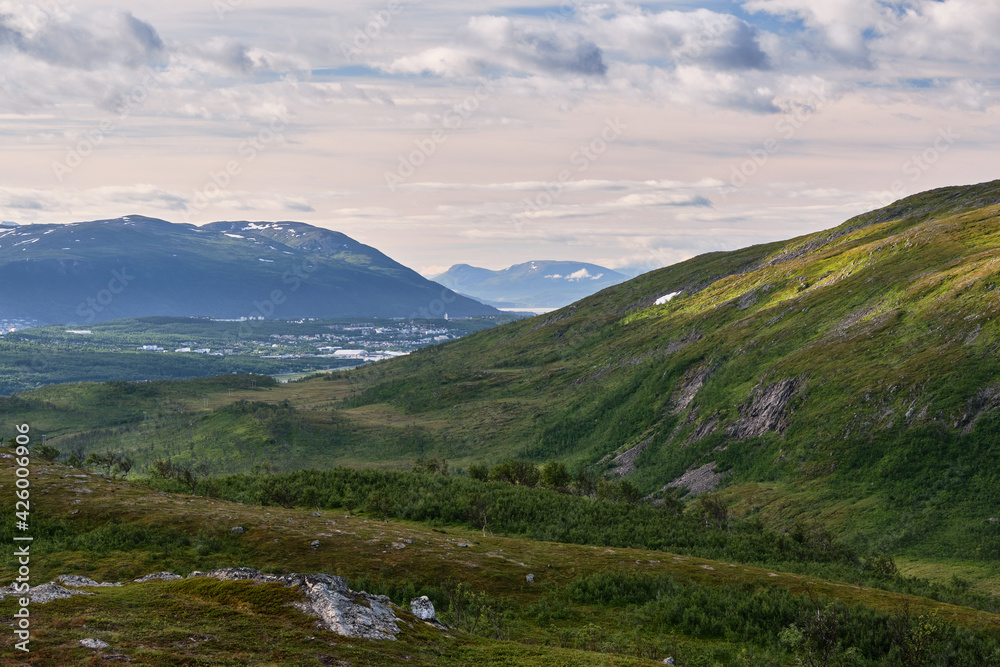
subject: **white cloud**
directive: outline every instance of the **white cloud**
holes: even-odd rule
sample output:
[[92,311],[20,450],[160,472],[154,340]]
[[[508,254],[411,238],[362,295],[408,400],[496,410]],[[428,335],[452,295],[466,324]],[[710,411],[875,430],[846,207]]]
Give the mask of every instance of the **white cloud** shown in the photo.
[[68,14],[57,7],[42,9],[41,5],[5,3],[0,6],[0,49],[24,54],[32,58],[56,66],[88,70],[111,65],[120,65],[133,68],[161,61],[164,51],[164,44],[154,27],[125,11],[102,11],[89,14]]
[[459,37],[459,45],[431,48],[414,55],[399,58],[386,68],[389,72],[416,74],[430,73],[442,76],[465,76],[506,72],[541,74],[565,74],[579,76],[603,76],[607,70],[600,48],[576,30],[557,30],[540,23],[512,19],[508,17],[487,15],[471,17]]
[[588,269],[584,268],[566,275],[557,274],[547,275],[543,278],[557,280],[565,280],[569,282],[578,282],[584,280],[598,280],[603,277],[604,273],[600,273],[596,275],[591,274]]
[[766,69],[770,67],[769,56],[762,48],[760,30],[733,16],[705,10],[652,12],[624,4],[610,18],[601,6],[582,6],[583,21],[591,30],[596,42],[604,49],[631,61],[644,62],[654,61],[681,64],[697,63],[711,68],[729,70]]

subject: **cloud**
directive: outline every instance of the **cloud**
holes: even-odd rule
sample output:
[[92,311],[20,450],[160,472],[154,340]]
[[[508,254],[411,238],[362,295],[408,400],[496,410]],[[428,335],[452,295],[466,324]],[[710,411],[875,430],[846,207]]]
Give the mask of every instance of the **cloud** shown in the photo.
[[873,65],[866,32],[873,29],[893,11],[889,4],[876,0],[825,0],[818,2],[811,0],[744,0],[743,7],[751,12],[762,12],[781,17],[801,20],[812,34],[811,44],[843,65],[854,67],[869,68]]
[[52,65],[76,69],[90,70],[111,65],[118,65],[132,68],[162,62],[165,49],[163,41],[151,25],[135,17],[129,12],[98,12],[88,15],[66,15],[48,14],[33,5],[9,6],[5,13],[0,14],[0,48],[5,48]]
[[0,216],[4,219],[22,217],[30,213],[37,221],[54,222],[72,222],[84,219],[96,219],[136,211],[164,216],[175,221],[189,222],[191,218],[219,219],[226,216],[212,217],[212,210],[260,211],[274,215],[289,211],[309,213],[315,211],[307,197],[257,191],[228,191],[222,196],[210,200],[208,206],[199,205],[204,199],[196,197],[194,192],[188,193],[165,189],[151,184],[136,184],[125,186],[106,186],[84,189],[63,188],[58,190],[0,187]]
[[669,62],[673,64],[697,64],[710,68],[728,70],[770,69],[770,58],[761,46],[761,30],[736,17],[702,9],[690,12],[666,11],[656,13],[626,5],[619,8],[618,13],[609,17],[602,11],[603,7],[584,8],[584,23],[590,28],[595,39],[604,49],[633,62]]
[[571,282],[578,282],[587,279],[594,280],[598,280],[603,277],[604,273],[600,273],[596,275],[592,275],[586,268],[583,268],[567,275],[555,274],[543,276],[547,279],[564,280]]
[[471,17],[459,37],[459,45],[431,48],[414,55],[396,59],[386,70],[396,73],[420,74],[429,73],[441,76],[465,76],[511,72],[535,74],[566,74],[591,77],[602,77],[608,72],[601,49],[576,30],[559,30],[537,23],[489,15]]

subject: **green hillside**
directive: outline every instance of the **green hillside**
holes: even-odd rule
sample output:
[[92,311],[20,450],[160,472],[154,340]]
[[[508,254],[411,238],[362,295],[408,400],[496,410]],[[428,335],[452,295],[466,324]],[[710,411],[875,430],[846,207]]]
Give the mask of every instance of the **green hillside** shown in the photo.
[[52,387],[6,399],[0,407],[12,420],[29,420],[67,459],[109,450],[132,456],[140,473],[160,458],[196,467],[206,475],[344,465],[409,468],[416,458],[446,457],[457,470],[517,458],[539,463],[554,461],[626,481],[651,498],[713,491],[732,513],[798,536],[828,532],[860,552],[886,550],[917,569],[942,561],[994,591],[1000,578],[1000,472],[998,468],[1000,384],[996,314],[1000,247],[1000,182],[931,191],[848,221],[834,230],[733,252],[712,253],[638,277],[554,313],[491,329],[393,361],[279,387],[248,386],[248,379]]
[[[743,513],[759,512],[782,525],[818,521],[837,531],[896,552],[996,562],[1000,547],[1000,469],[997,465],[1000,393],[999,324],[993,321],[1000,303],[1000,182],[932,191],[850,220],[833,230],[729,253],[712,253],[633,279],[554,313],[491,330],[362,371],[364,391],[349,404],[370,409],[383,404],[418,421],[446,420],[437,433],[443,451],[456,458],[495,461],[507,456],[595,464],[624,473],[646,493],[655,493],[684,473],[714,463],[724,495]],[[669,302],[655,306],[658,297],[677,292]]]
[[[496,491],[496,484],[429,474],[359,473],[342,469],[302,476],[268,475],[221,480],[208,493],[194,498],[31,459],[30,585],[37,586],[69,574],[124,586],[85,589],[88,594],[30,604],[31,653],[15,652],[13,632],[1,638],[0,664],[59,667],[124,662],[137,665],[586,665],[655,665],[670,657],[679,667],[744,666],[786,667],[826,655],[836,664],[880,666],[943,664],[974,667],[1000,664],[999,602],[964,590],[858,571],[846,584],[821,574],[834,556],[814,547],[798,546],[793,557],[798,572],[698,556],[703,549],[721,554],[748,545],[744,531],[729,531],[671,514],[658,517],[669,540],[685,533],[693,539],[684,555],[645,548],[613,547],[597,534],[570,545],[472,529],[464,522],[416,517],[384,520],[370,502],[357,515],[341,493],[355,484],[372,490],[407,488],[426,505],[448,505],[457,493]],[[401,608],[397,641],[342,637],[302,612],[303,592],[282,585],[193,577],[192,572],[239,566],[276,574],[321,573],[346,577],[353,589],[386,595]],[[554,503],[589,503],[598,515],[613,511],[638,518],[649,510],[599,500],[571,499],[553,490],[521,489],[519,503],[543,512]],[[297,502],[258,504],[261,487],[294,489],[305,479],[325,494],[317,507]],[[3,523],[0,574],[7,581],[17,577],[13,521]],[[411,598],[426,594],[447,628],[432,627],[405,613]],[[14,450],[0,451],[0,484],[11,490],[15,481]],[[166,570],[188,578],[131,584],[136,577]],[[0,602],[0,613],[10,619],[18,612],[18,598],[7,594]],[[758,532],[757,546],[788,545],[792,540]],[[79,645],[86,638],[107,643],[97,650]]]

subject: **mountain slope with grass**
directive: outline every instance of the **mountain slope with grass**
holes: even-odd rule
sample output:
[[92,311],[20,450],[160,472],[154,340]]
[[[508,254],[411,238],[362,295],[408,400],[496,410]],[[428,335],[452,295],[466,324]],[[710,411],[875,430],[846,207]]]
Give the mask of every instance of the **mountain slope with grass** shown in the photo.
[[738,512],[760,514],[785,526],[815,522],[894,551],[944,558],[992,561],[1000,554],[1000,410],[1000,291],[1000,182],[926,192],[848,221],[832,230],[731,252],[710,253],[633,279],[551,314],[511,324],[353,374],[361,393],[348,403],[355,409],[403,413],[416,423],[448,422],[437,431],[441,451],[458,458],[496,460],[509,456],[597,465],[612,475],[623,475],[652,495],[672,484],[703,492],[717,487]]
[[[448,504],[459,494],[490,492],[503,485],[418,473],[366,474],[341,469],[310,474],[223,478],[197,496],[178,493],[160,480],[154,488],[31,458],[30,584],[64,597],[30,604],[30,654],[16,652],[13,632],[0,639],[0,664],[61,667],[119,661],[142,665],[655,665],[670,657],[677,666],[790,665],[824,652],[857,665],[994,665],[1000,658],[998,599],[919,581],[868,573],[846,561],[838,572],[846,581],[823,575],[831,557],[813,546],[800,548],[793,571],[643,548],[607,547],[599,536],[574,545],[481,531],[461,519],[385,518],[375,497],[389,496],[394,517],[426,501]],[[389,596],[399,631],[394,640],[346,636],[310,615],[313,588],[307,598],[294,573],[328,581],[343,576],[353,590]],[[670,542],[683,532],[700,532],[699,545],[733,546],[741,536],[679,516],[665,515],[663,536]],[[2,524],[0,578],[9,582],[17,576],[13,522]],[[301,490],[303,481],[323,495],[316,501],[276,501],[259,493],[266,489]],[[426,624],[408,612],[411,599],[427,595],[445,627]],[[606,511],[615,504],[593,499],[570,499],[554,490],[523,490],[542,502],[590,503]],[[17,450],[0,449],[0,481],[5,490],[14,488]],[[3,590],[0,613],[9,620],[19,611],[19,597]],[[251,567],[280,577],[255,582],[252,570],[232,571],[221,580],[210,570]],[[348,497],[354,488],[370,495],[358,515]],[[790,541],[757,530],[760,543]]]
[[628,483],[651,500],[712,496],[734,517],[749,517],[803,540],[825,533],[861,552],[885,550],[918,571],[958,573],[996,591],[1000,585],[1000,376],[998,308],[1000,304],[1000,182],[931,191],[848,221],[833,230],[731,252],[711,253],[619,284],[559,311],[481,332],[389,362],[270,388],[243,376],[184,383],[123,383],[48,387],[0,401],[8,419],[32,423],[68,461],[108,450],[132,457],[142,472],[164,458],[210,475],[344,465],[409,469],[417,458],[444,457],[458,470],[523,458],[537,464],[554,461]]
[[73,323],[81,325],[127,317],[158,316],[205,316],[218,318],[383,317],[426,317],[445,307],[452,317],[496,313],[495,309],[457,294],[430,281],[379,252],[340,233],[301,223],[220,222],[198,227],[134,215],[116,219],[60,225],[32,225],[0,229],[0,314],[7,319],[25,319],[45,323]]

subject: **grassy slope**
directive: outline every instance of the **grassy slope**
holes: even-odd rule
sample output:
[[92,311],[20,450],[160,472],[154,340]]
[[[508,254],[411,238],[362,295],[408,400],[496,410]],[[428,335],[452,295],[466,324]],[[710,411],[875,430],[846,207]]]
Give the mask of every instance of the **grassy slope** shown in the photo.
[[[1000,365],[995,353],[1000,332],[997,321],[1000,183],[928,192],[852,220],[831,231],[729,253],[709,254],[638,278],[550,315],[491,330],[452,344],[424,350],[396,363],[362,370],[366,392],[355,403],[411,413],[416,422],[447,418],[449,426],[439,431],[452,456],[493,458],[516,455],[591,463],[649,440],[632,479],[649,493],[692,467],[715,461],[728,474],[724,482],[745,513],[760,508],[778,520],[819,520],[894,550],[939,557],[993,560],[1000,554],[1000,526],[986,521],[997,514],[996,421],[991,412]],[[785,414],[787,428],[740,440],[728,432],[750,408],[754,389],[790,379],[799,381]],[[679,391],[700,370],[709,376],[688,407],[677,409]],[[695,430],[715,419],[717,425],[708,437],[691,443]],[[684,293],[661,307],[652,303],[659,295],[680,290]]]
[[[935,612],[944,622],[991,633],[1000,633],[1000,615],[847,584],[690,557],[630,549],[611,549],[484,536],[461,528],[433,529],[425,524],[391,521],[385,523],[325,510],[316,516],[306,509],[260,508],[217,500],[164,494],[136,484],[109,480],[58,465],[33,466],[31,583],[37,585],[63,574],[81,574],[102,581],[124,581],[153,571],[172,570],[180,573],[226,566],[252,566],[264,571],[339,574],[370,589],[393,593],[398,602],[426,590],[433,595],[444,581],[457,580],[496,599],[507,598],[522,612],[558,599],[557,593],[583,578],[609,572],[666,575],[683,584],[810,595],[886,611],[908,608],[913,615]],[[89,664],[94,651],[77,647],[78,640],[93,636],[112,644],[106,653],[123,654],[142,665],[395,664],[641,665],[656,662],[607,652],[611,640],[623,641],[621,650],[677,655],[680,664],[738,664],[740,649],[768,652],[728,640],[646,630],[635,607],[585,603],[547,620],[526,613],[512,629],[512,641],[500,642],[460,631],[438,632],[409,619],[399,642],[348,640],[314,628],[308,619],[284,605],[300,596],[279,586],[255,587],[242,582],[185,581],[131,585],[32,607],[33,643],[29,662],[10,650],[11,638],[5,636],[0,664],[66,665]],[[5,545],[0,578],[14,578],[12,548]],[[595,634],[601,634],[588,651],[559,648]],[[0,482],[10,490],[14,477],[9,458],[0,471]],[[14,613],[10,597],[0,604],[4,617]],[[758,664],[790,664],[790,656],[772,655],[777,661]],[[623,614],[632,615],[635,625],[618,626]],[[247,531],[238,537],[228,532],[235,524]],[[526,572],[536,576],[534,585],[525,581]],[[314,538],[322,542],[317,550],[308,545]]]
[[[976,578],[996,581],[1000,539],[1000,482],[995,464],[1000,423],[993,409],[1000,364],[995,353],[1000,330],[996,322],[999,183],[929,192],[850,221],[831,231],[728,253],[713,253],[636,278],[554,313],[500,327],[345,374],[269,390],[228,390],[181,383],[140,397],[90,384],[27,393],[28,405],[6,405],[12,419],[28,419],[58,447],[110,448],[133,453],[144,462],[160,456],[211,462],[216,471],[245,470],[268,459],[281,469],[336,463],[405,466],[416,456],[443,455],[460,465],[515,456],[593,465],[640,443],[648,443],[630,477],[646,492],[653,492],[688,469],[714,461],[725,473],[722,492],[741,514],[759,513],[780,527],[818,522],[862,545],[879,547],[920,561],[939,560],[975,567]],[[731,438],[729,431],[750,408],[754,389],[792,378],[799,383],[784,415],[785,427],[748,439]],[[295,411],[230,411],[224,405],[240,398],[277,404],[288,397]],[[678,398],[699,374],[708,377],[687,406],[679,410]],[[653,305],[657,296],[684,291],[666,305]],[[695,442],[695,431],[715,421],[715,430]],[[71,434],[100,426],[114,427],[80,438]]]

